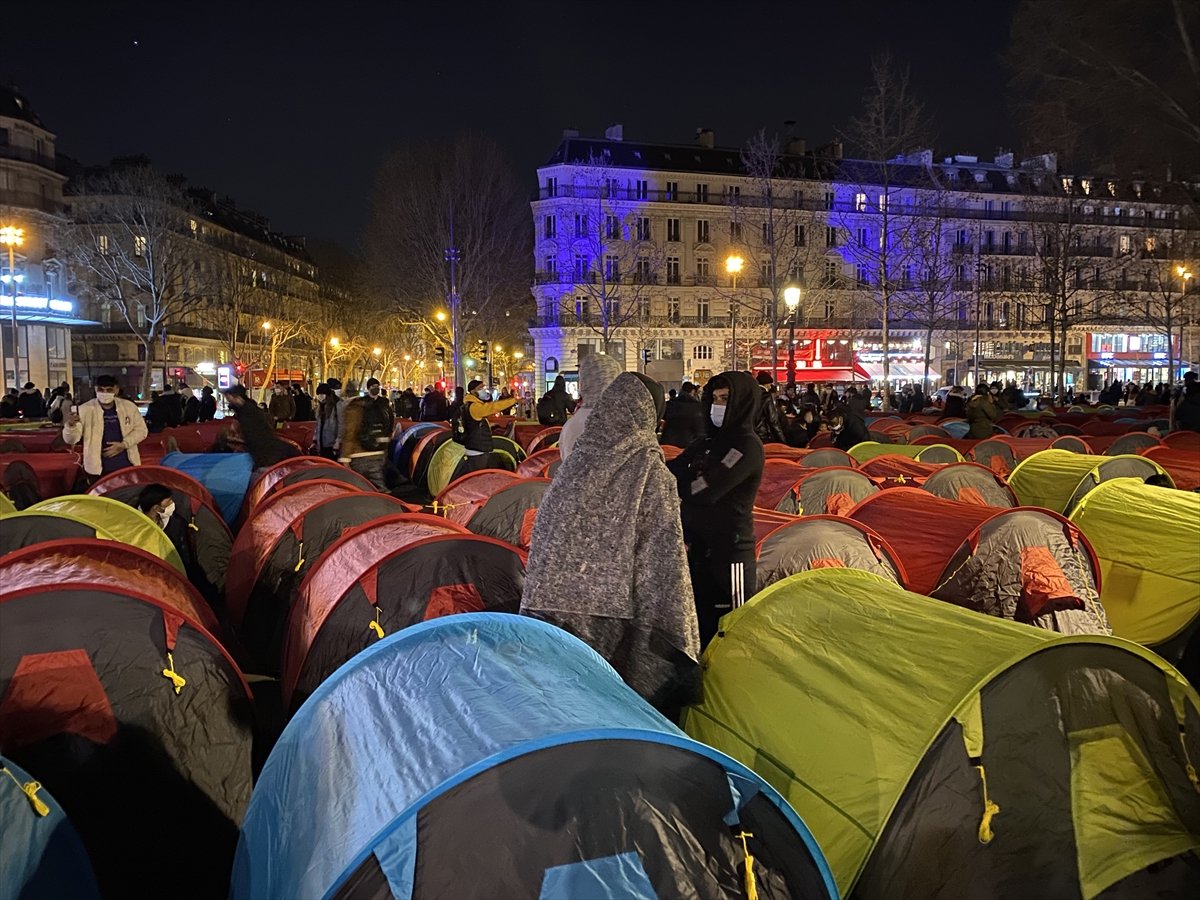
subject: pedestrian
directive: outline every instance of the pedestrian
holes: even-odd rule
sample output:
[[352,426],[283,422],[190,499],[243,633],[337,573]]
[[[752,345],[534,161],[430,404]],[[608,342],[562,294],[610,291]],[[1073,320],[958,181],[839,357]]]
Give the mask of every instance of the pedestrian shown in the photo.
[[1172,417],[1173,429],[1200,432],[1200,380],[1196,379],[1194,372],[1190,372],[1185,375],[1183,391],[1175,405]]
[[296,405],[294,397],[290,394],[288,387],[283,381],[277,381],[274,385],[271,399],[268,406],[269,420],[276,428],[283,423],[294,420],[296,416]]
[[117,396],[117,381],[112,375],[97,376],[95,384],[96,398],[69,410],[66,416],[62,434],[65,443],[71,446],[83,442],[83,466],[85,474],[93,481],[102,475],[141,463],[138,446],[148,435],[146,424],[134,402]]
[[53,424],[62,424],[66,412],[72,404],[71,392],[68,388],[61,385],[52,392],[47,409],[47,416]]
[[198,421],[202,422],[211,421],[215,419],[217,408],[217,404],[213,388],[209,385],[204,385],[201,390],[201,396],[199,399],[199,417]]
[[994,425],[1003,414],[991,396],[991,388],[985,383],[981,383],[976,386],[974,395],[967,404],[967,419],[969,427],[966,437],[972,439],[982,439],[991,437],[994,432]]
[[747,373],[727,371],[713,378],[705,386],[702,397],[702,410],[707,420],[706,436],[683,451],[667,468],[675,475],[679,495],[684,537],[688,546],[688,563],[693,585],[702,647],[715,635],[720,617],[746,601],[756,591],[755,542],[752,511],[765,464],[764,446],[755,432],[760,404],[767,399],[763,388]]
[[770,373],[763,371],[758,373],[755,380],[765,394],[761,399],[758,417],[755,426],[756,434],[763,443],[783,443],[785,439],[783,418],[775,402],[775,387],[773,379]]
[[346,406],[342,445],[339,458],[342,463],[366,477],[381,491],[388,490],[386,475],[387,449],[393,433],[395,418],[391,402],[382,395],[380,381],[372,376],[366,383],[367,394],[353,399]]
[[182,425],[189,425],[194,424],[199,421],[200,409],[199,401],[190,387],[185,386],[180,389],[180,394],[183,406],[182,421]]
[[966,419],[966,402],[964,390],[961,386],[954,386],[948,392],[939,421],[950,418]]
[[579,637],[610,663],[630,687],[666,716],[675,718],[683,706],[697,700],[700,643],[683,538],[678,494],[654,434],[664,406],[662,387],[638,372],[620,374],[590,409],[587,426],[540,503],[533,532],[520,612],[549,622]]
[[664,422],[661,439],[662,444],[684,449],[703,437],[705,432],[705,419],[696,384],[688,381],[682,384],[679,395],[674,399],[667,402],[664,413]]
[[434,386],[426,386],[425,395],[420,404],[420,420],[424,422],[435,421],[446,421],[448,417],[448,406],[445,394],[439,389]]
[[828,420],[829,429],[833,437],[833,445],[838,449],[846,451],[857,445],[871,440],[869,431],[862,416],[856,408],[848,405],[836,406],[830,413]]
[[45,418],[46,414],[45,403],[42,395],[33,382],[27,382],[19,394],[18,403],[19,411],[22,418],[29,420]]
[[229,409],[237,420],[246,451],[250,453],[256,469],[265,468],[297,455],[293,447],[275,435],[265,410],[249,398],[244,386],[237,384],[223,392]]
[[395,412],[396,418],[408,421],[417,421],[419,414],[419,401],[411,387],[405,389],[400,395],[395,402]]
[[574,412],[576,404],[566,389],[565,380],[562,375],[557,375],[552,387],[537,401],[537,415],[539,423],[545,426],[565,425],[569,415]]
[[0,419],[16,419],[20,416],[19,394],[18,390],[14,387],[8,389],[2,398],[0,398]]
[[815,407],[806,405],[788,426],[786,434],[786,441],[788,446],[798,448],[807,448],[820,429],[821,423]]
[[293,382],[291,386],[291,392],[295,409],[293,421],[302,422],[312,421],[314,417],[313,400],[302,382]]
[[318,408],[316,418],[317,422],[314,435],[314,441],[318,455],[333,459],[339,455],[344,435],[344,419],[342,402],[328,383],[321,383],[317,389]]
[[489,416],[504,412],[519,403],[517,397],[506,400],[491,401],[490,392],[481,380],[475,379],[468,383],[464,402],[458,416],[451,423],[453,440],[465,446],[466,453],[453,474],[453,478],[481,469],[498,467],[493,455],[494,446]]
[[621,366],[614,357],[606,354],[595,354],[585,357],[580,364],[580,385],[581,397],[575,413],[562,427],[558,442],[561,458],[565,460],[572,451],[575,443],[583,431],[590,414],[590,409],[596,405],[604,392],[622,370]]

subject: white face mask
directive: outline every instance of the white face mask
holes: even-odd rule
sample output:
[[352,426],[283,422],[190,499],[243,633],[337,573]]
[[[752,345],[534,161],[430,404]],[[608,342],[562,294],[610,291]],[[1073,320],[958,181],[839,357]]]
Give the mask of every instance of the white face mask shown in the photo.
[[726,409],[725,405],[712,404],[710,412],[710,418],[713,424],[718,428],[722,426],[724,420]]
[[340,397],[342,394],[342,389],[338,388],[340,389],[332,389],[332,394],[336,397]]
[[100,403],[106,405],[112,405],[115,401],[116,393],[113,391],[96,391],[96,397]]
[[490,401],[491,397],[490,392],[486,390],[480,390],[476,392],[477,398],[482,401],[486,402]]
[[173,501],[164,506],[159,515],[160,521],[165,524],[169,521],[175,510],[175,505]]

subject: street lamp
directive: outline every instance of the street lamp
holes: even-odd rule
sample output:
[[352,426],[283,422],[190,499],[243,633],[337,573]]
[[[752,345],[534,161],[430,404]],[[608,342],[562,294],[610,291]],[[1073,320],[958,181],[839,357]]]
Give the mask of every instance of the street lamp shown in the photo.
[[435,319],[440,323],[444,323],[447,318],[446,312],[440,310],[435,313]]
[[336,349],[340,346],[340,340],[336,337],[332,337],[329,341],[330,346]]
[[15,248],[23,244],[24,238],[24,229],[13,226],[5,226],[0,229],[0,242],[8,247],[8,275],[7,280],[12,286],[12,300],[11,315],[14,385],[19,389],[21,385],[19,370],[19,349],[17,315],[17,287],[19,280],[15,271]]
[[790,394],[794,394],[795,384],[795,332],[796,316],[801,298],[801,289],[796,285],[789,285],[783,290],[784,301],[789,313],[788,379],[787,384]]
[[[1193,277],[1193,273],[1183,265],[1178,265],[1175,272],[1181,281],[1180,294],[1180,305],[1183,306],[1188,288],[1188,281]],[[1185,310],[1181,309],[1180,322],[1180,356],[1182,357],[1184,350],[1184,333],[1186,317],[1181,313]],[[1168,381],[1173,384],[1175,372],[1170,372]],[[1169,351],[1172,338],[1168,333],[1168,349]],[[1168,358],[1173,360],[1174,354],[1168,352]]]
[[738,274],[743,270],[744,260],[740,255],[732,254],[725,261],[726,272],[730,274],[732,281],[732,294],[730,304],[730,316],[732,332],[731,337],[730,370],[735,371],[737,366],[736,330],[737,320],[737,300],[736,295]]

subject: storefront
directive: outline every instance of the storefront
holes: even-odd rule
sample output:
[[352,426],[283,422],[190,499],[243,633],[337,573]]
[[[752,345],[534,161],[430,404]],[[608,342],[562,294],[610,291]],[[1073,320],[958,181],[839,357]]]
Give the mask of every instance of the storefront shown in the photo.
[[[1137,333],[1094,333],[1089,335],[1087,367],[1088,366],[1088,389],[1100,389],[1113,381],[1143,383],[1163,383],[1180,378],[1188,368],[1188,362],[1179,359],[1180,347],[1178,338],[1173,337],[1169,343],[1165,334]],[[1175,379],[1171,377],[1171,362],[1173,348],[1176,366]]]
[[74,326],[96,324],[76,317],[74,300],[18,295],[16,299],[16,342],[17,348],[16,373],[14,377],[12,296],[0,296],[0,330],[3,346],[3,381],[11,386],[15,376],[18,389],[28,382],[32,382],[41,389],[56,387],[64,382],[72,384],[72,353],[70,328]]

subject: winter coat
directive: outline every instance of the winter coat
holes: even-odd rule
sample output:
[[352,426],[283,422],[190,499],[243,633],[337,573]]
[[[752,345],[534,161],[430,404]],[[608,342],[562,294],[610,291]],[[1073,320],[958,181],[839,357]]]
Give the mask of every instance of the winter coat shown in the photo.
[[295,399],[289,394],[272,394],[268,407],[269,416],[277,423],[295,420],[296,414],[296,406]]
[[961,395],[952,394],[947,396],[943,410],[939,419],[954,418],[960,418],[965,419],[967,414],[965,398]]
[[575,410],[576,402],[566,390],[564,376],[558,375],[555,380],[553,387],[539,401],[537,405],[537,411],[539,423],[548,426],[565,424],[569,415]]
[[40,391],[35,388],[21,390],[18,399],[18,408],[21,416],[26,419],[37,419],[44,418],[46,414],[44,401]]
[[425,422],[434,421],[447,421],[447,401],[445,395],[437,389],[426,394],[420,404],[420,420]]
[[541,502],[533,531],[520,612],[551,622],[581,638],[607,660],[634,690],[662,711],[696,700],[698,680],[699,634],[675,487],[655,437],[657,410],[650,392],[636,373],[622,373],[593,406],[589,422]]
[[870,434],[863,418],[853,409],[846,409],[843,416],[843,427],[835,436],[833,440],[833,446],[846,452],[858,444],[872,440]]
[[[97,477],[103,473],[104,409],[99,400],[93,399],[81,405],[78,412],[80,422],[74,425],[64,425],[62,434],[64,442],[71,446],[83,441],[83,466],[86,473]],[[148,435],[146,424],[136,405],[128,400],[118,397],[115,402],[126,454],[131,464],[136,466],[141,462],[138,446]]]
[[[360,396],[350,401],[345,407],[344,438],[340,453],[342,458],[349,459],[359,454],[384,452],[391,438],[395,420],[391,402],[384,397],[372,398],[368,396]],[[382,433],[377,436],[375,445],[369,446],[364,443],[365,434],[363,434],[364,418],[373,408],[375,410]]]
[[760,388],[763,394],[759,401],[759,410],[754,431],[763,443],[783,443],[785,439],[783,417],[775,401],[776,394],[772,391]]
[[199,422],[212,421],[215,417],[217,406],[217,402],[215,396],[210,394],[206,395],[202,395],[199,400]]
[[312,421],[314,417],[313,402],[313,397],[305,392],[301,391],[292,396],[295,406],[295,414],[292,421]]
[[667,401],[664,414],[664,422],[661,439],[662,444],[678,447],[684,449],[703,437],[705,433],[705,421],[701,400],[693,395],[680,393],[675,399]]
[[265,468],[297,455],[294,448],[277,437],[271,427],[263,410],[248,397],[242,406],[233,408],[233,412],[239,423],[246,449],[251,455],[255,468]]
[[967,405],[967,420],[970,426],[966,437],[972,439],[982,439],[991,437],[994,432],[994,423],[1001,417],[1002,412],[989,395],[977,394],[971,398]]
[[595,407],[604,392],[622,371],[621,364],[612,356],[605,354],[594,354],[584,358],[580,364],[580,384],[581,400],[574,414],[562,427],[558,442],[561,458],[565,459],[569,456],[589,417],[591,409]]

